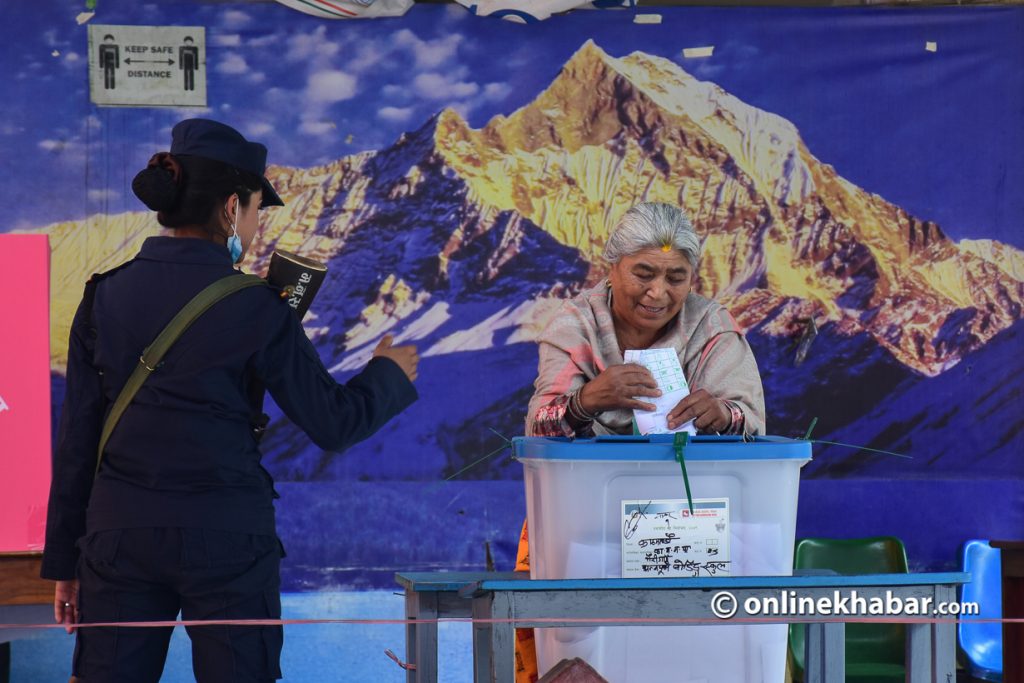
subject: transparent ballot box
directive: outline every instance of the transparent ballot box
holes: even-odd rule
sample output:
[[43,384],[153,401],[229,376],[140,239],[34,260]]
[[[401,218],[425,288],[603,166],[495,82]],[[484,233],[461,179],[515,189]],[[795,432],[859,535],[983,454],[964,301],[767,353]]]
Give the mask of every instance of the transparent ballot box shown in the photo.
[[[532,579],[791,576],[800,470],[811,458],[811,442],[773,437],[692,437],[682,450],[693,504],[691,509],[673,435],[578,438],[521,437],[514,439],[514,454],[524,467]],[[563,659],[581,658],[614,683],[782,683],[785,673],[787,625],[717,625],[627,626],[583,628],[542,628],[535,631],[541,675]]]

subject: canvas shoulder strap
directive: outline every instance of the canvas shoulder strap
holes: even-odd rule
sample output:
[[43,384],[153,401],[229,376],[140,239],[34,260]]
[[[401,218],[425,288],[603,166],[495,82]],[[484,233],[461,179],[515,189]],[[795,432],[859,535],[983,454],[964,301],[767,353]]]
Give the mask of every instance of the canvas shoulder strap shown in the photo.
[[254,286],[267,286],[266,281],[254,275],[238,274],[222,278],[203,289],[177,313],[139,358],[139,363],[135,368],[114,403],[103,426],[97,452],[96,473],[98,473],[106,444],[122,415],[150,374],[159,367],[165,354],[180,336],[207,310],[215,304],[235,292]]

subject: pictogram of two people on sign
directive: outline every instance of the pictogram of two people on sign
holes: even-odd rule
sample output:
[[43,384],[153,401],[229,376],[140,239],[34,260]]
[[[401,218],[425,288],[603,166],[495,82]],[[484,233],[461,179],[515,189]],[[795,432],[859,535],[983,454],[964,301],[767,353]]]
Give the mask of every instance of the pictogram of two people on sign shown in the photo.
[[[104,70],[104,89],[111,90],[116,89],[116,72],[120,67],[120,49],[113,36],[107,33],[98,49],[99,66]],[[178,51],[178,60],[179,70],[183,71],[184,84],[184,90],[191,91],[195,89],[195,73],[199,68],[199,51],[191,36],[186,36]]]

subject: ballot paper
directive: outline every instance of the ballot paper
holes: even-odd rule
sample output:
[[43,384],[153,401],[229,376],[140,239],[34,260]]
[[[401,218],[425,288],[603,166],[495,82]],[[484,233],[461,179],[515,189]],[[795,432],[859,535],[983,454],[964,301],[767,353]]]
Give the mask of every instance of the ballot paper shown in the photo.
[[694,499],[692,516],[687,500],[622,500],[622,577],[701,577],[730,575],[730,531],[728,498]]
[[626,350],[624,356],[625,362],[638,364],[648,369],[662,392],[661,397],[636,397],[642,401],[652,403],[656,406],[655,411],[633,410],[639,432],[645,435],[685,432],[695,436],[696,430],[691,420],[670,430],[667,424],[667,416],[677,404],[690,393],[689,388],[675,350],[671,348],[656,348],[640,350]]

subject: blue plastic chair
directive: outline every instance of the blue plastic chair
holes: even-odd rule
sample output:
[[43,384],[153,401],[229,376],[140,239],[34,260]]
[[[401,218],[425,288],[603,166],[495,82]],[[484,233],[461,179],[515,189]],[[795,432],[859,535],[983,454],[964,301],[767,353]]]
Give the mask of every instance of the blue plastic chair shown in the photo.
[[[1001,563],[1000,549],[990,547],[988,540],[969,540],[963,547],[962,559],[963,571],[971,573],[971,581],[962,587],[961,601],[978,603],[980,610],[979,618],[1002,618]],[[958,639],[965,666],[972,677],[987,681],[1002,681],[1002,624],[997,622],[972,623],[969,617],[963,617],[958,625]]]

